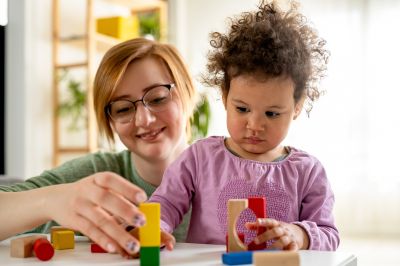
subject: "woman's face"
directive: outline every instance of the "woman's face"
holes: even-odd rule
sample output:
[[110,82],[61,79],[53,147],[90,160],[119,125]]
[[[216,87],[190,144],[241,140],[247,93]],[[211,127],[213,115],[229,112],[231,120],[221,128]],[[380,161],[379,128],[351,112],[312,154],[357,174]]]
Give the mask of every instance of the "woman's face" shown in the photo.
[[[183,113],[182,105],[175,88],[171,89],[172,99],[161,112],[153,112],[143,105],[143,102],[136,102],[136,111],[131,121],[127,123],[120,123],[113,121],[112,125],[124,145],[132,152],[143,159],[149,161],[170,160],[175,158],[176,154],[181,152],[182,146],[186,146],[186,137],[185,133],[186,121],[186,117]],[[148,57],[133,62],[128,67],[111,101],[126,99],[133,102],[141,99],[148,90],[156,85],[167,84],[174,83],[165,64],[159,59],[152,57]]]

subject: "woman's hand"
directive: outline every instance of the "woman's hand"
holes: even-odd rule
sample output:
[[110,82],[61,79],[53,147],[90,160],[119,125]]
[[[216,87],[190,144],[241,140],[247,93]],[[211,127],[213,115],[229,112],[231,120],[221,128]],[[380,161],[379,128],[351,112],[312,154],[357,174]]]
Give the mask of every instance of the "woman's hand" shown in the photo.
[[47,192],[44,202],[49,220],[54,220],[61,225],[80,232],[88,237],[110,253],[120,253],[122,256],[127,257],[138,252],[140,246],[139,241],[126,231],[118,219],[123,219],[125,223],[135,226],[142,226],[145,222],[145,217],[135,205],[146,200],[147,198],[143,190],[116,174],[109,172],[102,172],[93,175],[73,183],[64,184],[47,187]]
[[299,226],[296,225],[278,221],[274,219],[268,218],[259,218],[254,222],[250,222],[246,223],[246,229],[253,230],[257,231],[259,227],[265,227],[266,231],[255,238],[254,241],[257,245],[258,244],[272,240],[275,241],[267,248],[272,249],[288,250],[295,251],[301,249],[308,249],[309,241],[307,233]]
[[[161,236],[160,234],[161,239],[161,243],[160,247],[162,248],[164,247],[168,249],[166,250],[172,251],[176,243],[175,237],[171,234],[167,232],[161,230]],[[137,239],[139,239],[139,228],[135,228],[129,231],[131,235],[135,237]]]

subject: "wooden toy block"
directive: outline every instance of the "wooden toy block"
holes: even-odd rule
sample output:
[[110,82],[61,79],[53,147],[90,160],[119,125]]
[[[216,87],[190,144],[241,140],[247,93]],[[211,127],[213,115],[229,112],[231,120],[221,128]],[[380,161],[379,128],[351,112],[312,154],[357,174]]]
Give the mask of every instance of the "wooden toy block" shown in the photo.
[[285,251],[281,251],[279,252],[254,252],[253,255],[253,264],[256,266],[272,265],[277,266],[300,266],[300,257],[298,252]]
[[53,233],[53,243],[54,249],[60,250],[69,249],[74,249],[74,242],[75,244],[74,237],[74,231],[68,230],[58,230]]
[[67,230],[71,231],[72,230],[66,227],[60,226],[52,226],[50,230],[50,242],[53,243],[54,243],[53,240],[53,236],[54,232],[59,231],[63,231]]
[[102,247],[95,243],[92,243],[91,246],[91,252],[94,253],[108,253],[107,251],[102,248]]
[[155,247],[145,247],[141,246],[140,251],[140,265],[143,266],[159,266],[160,264],[160,248],[159,246]]
[[16,238],[11,240],[10,247],[10,255],[11,257],[22,258],[32,257],[33,255],[33,245],[36,239],[47,239],[45,235],[33,235],[31,236],[27,236]]
[[[245,234],[243,233],[238,233],[238,236],[240,240],[244,243],[245,241]],[[228,238],[228,234],[227,234],[225,239],[226,247],[226,252],[228,252],[228,245],[229,241]]]
[[247,246],[240,240],[236,230],[236,226],[237,220],[241,212],[247,208],[248,206],[248,200],[246,199],[231,199],[229,200],[228,201],[228,236],[228,252],[237,251],[243,251],[247,250]]
[[146,224],[139,228],[139,235],[140,243],[141,247],[159,247],[161,242],[160,221],[160,203],[141,203],[139,206],[140,211],[144,213],[146,217]]
[[227,265],[233,265],[248,264],[252,264],[253,251],[243,251],[241,252],[237,252],[223,253],[222,256],[222,262]]
[[53,257],[54,253],[54,249],[51,243],[45,238],[36,239],[33,245],[33,252],[34,254],[39,260],[46,261],[50,260]]
[[[248,199],[248,203],[249,207],[254,213],[257,219],[258,218],[265,218],[267,217],[266,210],[266,198],[264,197],[249,197]],[[266,249],[266,243],[256,244],[252,241],[248,246],[248,250],[261,250]],[[265,232],[267,228],[258,228],[257,235],[259,235]]]

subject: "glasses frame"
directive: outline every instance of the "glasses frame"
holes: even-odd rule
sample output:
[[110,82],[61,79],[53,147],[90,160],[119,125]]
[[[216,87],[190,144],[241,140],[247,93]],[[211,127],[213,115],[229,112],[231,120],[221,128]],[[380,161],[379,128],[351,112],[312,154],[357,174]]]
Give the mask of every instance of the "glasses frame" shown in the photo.
[[[170,97],[172,97],[171,93],[171,89],[175,88],[175,83],[170,83],[168,84],[158,84],[151,87],[144,93],[141,99],[134,101],[132,101],[128,99],[123,99],[123,101],[126,101],[132,103],[135,108],[135,113],[136,115],[137,106],[136,108],[136,103],[141,102],[146,109],[152,112],[155,112],[152,110],[145,104],[144,99],[147,94],[153,89],[157,87],[163,87],[167,88],[170,94]],[[111,108],[112,104],[122,100],[115,100],[117,101],[112,101],[107,104],[104,108],[105,114],[111,119],[115,122],[120,123],[113,118],[111,114]],[[134,116],[127,122],[124,123],[128,123],[131,122]]]

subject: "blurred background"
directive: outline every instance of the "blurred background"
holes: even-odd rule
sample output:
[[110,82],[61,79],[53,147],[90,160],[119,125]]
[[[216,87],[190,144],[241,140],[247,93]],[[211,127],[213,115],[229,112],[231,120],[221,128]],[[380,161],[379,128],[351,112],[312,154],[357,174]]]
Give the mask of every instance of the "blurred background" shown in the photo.
[[[97,138],[94,120],[87,108],[88,95],[92,78],[100,58],[109,47],[125,39],[142,36],[174,44],[183,55],[195,79],[199,91],[205,95],[211,111],[200,111],[199,115],[206,117],[193,126],[200,129],[199,137],[206,135],[226,135],[225,112],[216,89],[206,88],[197,80],[205,68],[207,51],[210,47],[208,36],[211,31],[225,31],[229,22],[228,17],[242,12],[256,9],[259,0],[170,0],[166,1],[146,0],[44,0],[38,1],[0,0],[1,45],[2,67],[1,72],[2,126],[1,173],[18,177],[28,178],[71,158],[98,149],[110,149],[103,141]],[[360,265],[400,265],[400,170],[398,166],[400,145],[400,87],[399,83],[400,41],[400,0],[300,0],[300,9],[314,25],[326,40],[331,54],[327,77],[322,84],[327,93],[315,104],[309,118],[305,113],[293,124],[285,143],[305,150],[319,158],[325,167],[336,196],[335,217],[343,239],[339,250],[352,252],[358,256]],[[120,143],[114,149],[124,149]],[[286,7],[287,1],[281,0],[282,5]]]

